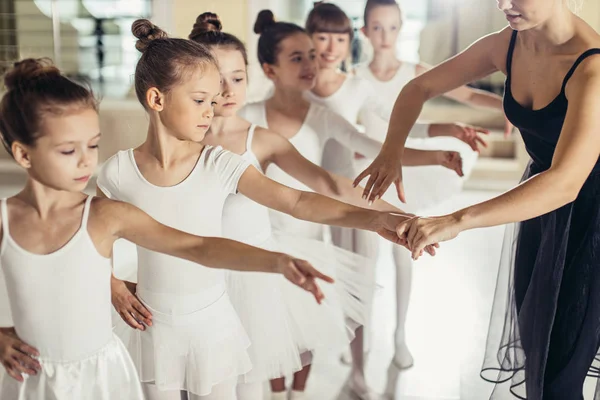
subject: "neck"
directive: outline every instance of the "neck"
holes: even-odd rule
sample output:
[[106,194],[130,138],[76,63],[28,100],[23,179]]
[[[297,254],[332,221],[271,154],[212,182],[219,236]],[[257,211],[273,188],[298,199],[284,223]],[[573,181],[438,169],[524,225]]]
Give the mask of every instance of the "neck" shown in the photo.
[[543,24],[535,28],[519,33],[522,42],[526,48],[538,52],[550,52],[555,51],[557,47],[563,45],[573,38],[575,34],[575,20],[576,16],[570,11],[566,5],[561,5],[562,9],[556,12],[553,17]]
[[62,208],[72,205],[74,201],[80,201],[82,193],[54,189],[49,187],[30,177],[29,178],[24,188],[16,197],[18,198],[35,209],[41,219],[46,219],[54,210]]
[[154,115],[150,115],[150,122],[146,141],[139,147],[140,150],[148,153],[154,157],[159,163],[162,168],[166,169],[189,154],[189,148],[197,143],[186,140],[181,140],[170,134],[167,128],[163,125],[158,117]]
[[373,56],[373,58],[369,65],[370,69],[376,71],[384,71],[398,68],[400,62],[392,51],[376,51]]
[[223,116],[215,116],[212,121],[207,135],[211,134],[215,136],[224,135],[230,132],[235,130],[239,126],[239,122],[240,118],[236,116],[225,117]]
[[298,90],[292,89],[288,89],[275,86],[275,89],[273,95],[269,100],[269,105],[282,110],[288,110],[292,111],[297,110],[303,110],[310,103],[303,97],[303,92]]

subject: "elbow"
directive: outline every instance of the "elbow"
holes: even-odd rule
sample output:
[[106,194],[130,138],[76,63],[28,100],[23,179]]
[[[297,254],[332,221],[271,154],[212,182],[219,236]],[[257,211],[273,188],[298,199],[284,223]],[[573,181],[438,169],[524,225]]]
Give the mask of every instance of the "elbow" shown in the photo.
[[433,92],[429,87],[422,82],[421,83],[419,78],[416,78],[411,81],[402,89],[401,94],[405,94],[407,96],[411,98],[417,98],[421,99],[425,102],[433,97]]
[[585,182],[585,178],[582,178],[572,171],[553,169],[552,168],[547,172],[554,173],[552,178],[556,184],[554,193],[559,197],[561,206],[568,204],[576,200]]

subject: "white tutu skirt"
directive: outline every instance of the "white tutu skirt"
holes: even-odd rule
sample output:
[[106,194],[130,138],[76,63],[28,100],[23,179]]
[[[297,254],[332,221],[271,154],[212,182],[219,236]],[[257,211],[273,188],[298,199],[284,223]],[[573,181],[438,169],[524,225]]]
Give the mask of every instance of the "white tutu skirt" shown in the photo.
[[214,386],[237,377],[250,371],[251,363],[247,350],[251,343],[229,299],[224,287],[218,287],[199,294],[187,295],[159,294],[147,291],[138,286],[137,293],[139,299],[153,315],[153,325],[144,331],[130,330],[129,350],[142,382],[155,384],[159,390],[185,390],[199,396],[204,396],[210,394]]
[[[398,198],[395,185],[390,186],[382,199],[407,212],[418,214],[443,203],[462,191],[463,185],[470,175],[478,158],[478,153],[472,150],[468,145],[457,139],[449,137],[437,137],[433,138],[407,138],[406,147],[424,150],[434,150],[457,151],[462,156],[464,177],[458,176],[453,170],[440,166],[403,167],[403,182],[407,203],[402,203]],[[368,167],[372,161],[367,159],[355,160],[357,175]],[[365,179],[362,184],[366,183]]]
[[335,284],[318,282],[325,296],[324,302],[320,306],[311,294],[288,283],[282,288],[284,300],[291,317],[294,340],[300,352],[311,351],[331,351],[336,355],[341,349],[345,349],[354,336],[354,329],[368,321],[375,285],[374,272],[368,271],[369,265],[374,266],[366,258],[324,242],[300,237],[280,232],[274,232],[274,238],[277,244],[279,251],[310,262],[315,268],[335,279]]
[[[311,294],[293,285],[280,275],[260,273],[246,273],[231,271],[227,273],[227,287],[232,302],[251,340],[249,351],[253,367],[251,371],[240,378],[241,382],[258,382],[290,375],[304,367],[302,354],[310,351],[338,353],[341,349],[345,349],[353,337],[355,328],[366,320],[375,283],[366,279],[364,270],[368,260],[320,241],[282,234],[274,234],[266,240],[252,244],[258,247],[291,255],[308,261],[316,268],[334,278],[337,282],[330,284],[320,281],[319,284],[326,298],[320,306]],[[347,320],[346,314],[352,315],[358,322]]]
[[0,399],[5,400],[120,400],[143,400],[140,382],[133,363],[124,345],[118,337],[113,336],[112,340],[96,353],[84,359],[76,361],[54,361],[39,359],[42,369],[38,374],[31,376],[25,375],[23,383],[18,382],[8,375],[4,369],[0,367]]

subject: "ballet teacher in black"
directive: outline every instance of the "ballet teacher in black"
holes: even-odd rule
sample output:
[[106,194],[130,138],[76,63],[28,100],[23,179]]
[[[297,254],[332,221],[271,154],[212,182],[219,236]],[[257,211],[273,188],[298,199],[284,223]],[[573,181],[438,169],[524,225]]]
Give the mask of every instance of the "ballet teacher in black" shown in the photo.
[[[506,115],[520,131],[531,159],[521,184],[499,196],[448,215],[431,218],[414,218],[399,228],[399,233],[405,235],[416,259],[425,245],[452,239],[464,230],[508,224],[491,321],[482,377],[495,383],[506,383],[516,398],[531,400],[582,400],[584,379],[589,372],[600,342],[600,36],[571,10],[568,0],[498,0],[498,8],[506,14],[509,27],[484,37],[460,54],[418,77],[405,87],[396,101],[385,143],[378,157],[357,179],[356,183],[369,176],[364,193],[372,199],[379,197],[395,182],[400,199],[404,198],[401,169],[404,143],[426,100],[499,71],[506,74],[504,104]],[[503,385],[496,385],[492,398],[499,398]]]

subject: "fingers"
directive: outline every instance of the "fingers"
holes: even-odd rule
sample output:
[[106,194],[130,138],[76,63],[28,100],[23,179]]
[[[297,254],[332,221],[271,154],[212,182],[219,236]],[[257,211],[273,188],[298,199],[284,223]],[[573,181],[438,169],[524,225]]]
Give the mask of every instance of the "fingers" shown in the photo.
[[366,200],[367,199],[368,199],[372,191],[373,186],[375,183],[377,179],[378,174],[379,173],[375,172],[370,175],[364,190],[362,198]]
[[383,196],[389,187],[394,181],[397,178],[393,175],[388,173],[380,173],[377,180],[373,186],[373,188],[369,200],[371,202],[375,201]]
[[16,351],[13,356],[14,363],[13,364],[13,368],[22,373],[25,373],[29,375],[36,375],[39,370],[41,370],[41,366],[38,361],[23,353]]
[[324,295],[313,277],[309,277],[302,286],[303,289],[311,293],[315,298],[318,304],[321,304],[324,299]]
[[119,314],[124,321],[128,325],[134,329],[145,330],[145,328],[138,320],[133,317],[131,313],[127,310],[123,311],[119,311]]
[[19,342],[15,347],[21,352],[25,354],[28,354],[36,357],[40,355],[38,350],[31,346],[23,342]]
[[397,195],[399,199],[402,203],[406,203],[405,191],[404,189],[402,180],[399,178],[394,181],[395,187],[396,185]]
[[136,314],[135,318],[142,322],[148,326],[152,326],[152,315],[142,303],[138,299],[134,297],[131,302],[132,309],[131,312]]
[[475,137],[476,145],[478,147],[480,145],[484,147],[485,148],[489,147],[488,146],[487,142],[480,137],[478,136]]
[[3,364],[8,375],[14,379],[19,382],[23,382],[24,381],[23,377],[19,371],[15,368],[13,367],[12,363],[7,362]]
[[359,174],[357,178],[355,179],[353,183],[353,187],[357,187],[364,178],[371,175],[371,166],[369,166],[369,167]]
[[295,260],[296,266],[307,275],[317,278],[329,283],[334,283],[334,279],[329,276],[322,273],[312,266],[311,264],[304,260]]

